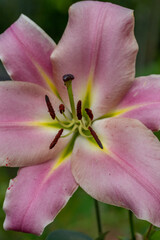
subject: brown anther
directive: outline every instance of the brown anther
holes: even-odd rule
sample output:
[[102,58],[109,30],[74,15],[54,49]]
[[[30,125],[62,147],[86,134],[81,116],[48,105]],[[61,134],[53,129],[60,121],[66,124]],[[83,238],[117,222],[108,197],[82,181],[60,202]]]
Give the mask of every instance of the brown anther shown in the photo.
[[48,109],[48,113],[49,111],[50,115],[54,121],[56,114],[55,116],[55,112],[50,101],[49,97],[46,95],[45,94],[45,99]]
[[90,127],[88,127],[89,130],[91,134],[97,143],[100,148],[103,149],[103,146],[95,131]]
[[81,120],[82,118],[82,114],[81,109],[82,103],[80,99],[77,104],[77,114],[78,120]]
[[93,116],[94,117],[92,112],[93,111],[88,108],[85,108],[85,110],[90,119],[93,120]]
[[65,74],[65,76],[64,74],[62,78],[65,84],[67,82],[74,79],[74,76],[71,74]]
[[65,111],[65,106],[62,104],[59,105],[59,110],[62,115]]
[[55,146],[62,134],[64,129],[60,129],[56,135],[54,139],[51,144],[50,143],[49,149],[51,149]]

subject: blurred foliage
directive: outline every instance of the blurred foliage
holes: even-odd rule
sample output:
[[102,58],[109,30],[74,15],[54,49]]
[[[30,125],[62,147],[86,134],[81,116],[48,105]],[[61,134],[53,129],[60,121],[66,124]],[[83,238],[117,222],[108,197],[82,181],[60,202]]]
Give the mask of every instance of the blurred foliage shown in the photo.
[[86,235],[82,233],[76,231],[62,230],[55,230],[57,231],[52,231],[54,232],[50,233],[46,240],[65,240],[63,239],[68,240],[93,240],[93,239]]
[[159,240],[160,238],[160,231],[155,232],[152,236],[151,236],[149,240]]
[[[136,18],[135,27],[135,33],[140,49],[137,60],[137,75],[147,75],[153,73],[160,73],[160,25],[159,0],[113,0],[112,2],[128,8],[134,9]],[[28,16],[45,30],[57,43],[61,37],[66,26],[68,17],[68,10],[69,6],[78,1],[72,0],[0,0],[0,32],[2,32],[12,24],[19,16],[22,13]],[[89,235],[94,238],[97,237],[97,230],[95,217],[94,204],[93,200],[85,193],[80,188],[74,195],[66,206],[56,218],[54,222],[47,226],[42,236],[40,237],[29,234],[19,233],[10,231],[5,232],[2,227],[5,216],[4,212],[0,209],[0,240],[14,239],[19,240],[39,240],[37,239],[43,240],[47,237],[49,233],[56,229],[64,229],[81,231]],[[112,236],[129,236],[129,232],[127,211],[123,209],[101,203],[100,205],[103,227],[104,232],[110,230],[110,232],[107,239],[118,239]],[[17,169],[12,169],[0,168],[0,206],[2,206],[9,179],[15,176]],[[140,221],[135,219],[136,231],[143,234],[150,225],[144,221]]]

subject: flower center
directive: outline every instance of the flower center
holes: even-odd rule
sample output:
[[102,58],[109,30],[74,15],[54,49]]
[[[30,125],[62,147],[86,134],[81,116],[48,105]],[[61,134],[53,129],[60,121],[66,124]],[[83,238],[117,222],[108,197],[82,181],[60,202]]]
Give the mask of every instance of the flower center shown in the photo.
[[[65,108],[64,104],[60,104],[59,107],[59,111],[63,116],[63,120],[60,120],[56,115],[53,107],[48,96],[46,94],[45,99],[47,105],[48,111],[53,120],[55,120],[56,119],[61,127],[61,128],[56,135],[49,147],[51,149],[55,146],[59,139],[59,138],[63,138],[68,136],[74,132],[76,132],[80,135],[86,138],[94,138],[94,139],[100,148],[103,149],[103,146],[99,138],[96,133],[91,126],[93,122],[94,117],[91,109],[87,108],[85,108],[85,112],[86,112],[85,116],[83,116],[82,111],[82,102],[80,99],[77,103],[77,107],[75,109],[75,104],[73,95],[72,86],[72,81],[75,77],[71,74],[67,74],[63,76],[64,85],[66,86],[68,93],[71,110],[70,114],[70,118],[65,115]],[[69,131],[66,135],[62,135],[64,129],[68,130]]]

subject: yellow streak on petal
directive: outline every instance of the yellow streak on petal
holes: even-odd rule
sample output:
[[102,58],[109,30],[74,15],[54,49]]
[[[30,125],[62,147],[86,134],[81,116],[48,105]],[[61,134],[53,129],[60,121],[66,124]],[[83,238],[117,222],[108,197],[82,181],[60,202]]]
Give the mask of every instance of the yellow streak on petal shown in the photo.
[[[65,154],[65,148],[55,161],[52,167],[48,173],[45,179],[48,179],[57,168],[65,161],[69,160],[69,158],[71,155],[71,153]],[[111,153],[107,147],[105,147],[102,149],[95,143],[91,141],[90,140],[91,145],[94,149],[95,151],[95,147],[97,152],[97,149],[104,152],[109,155],[111,155]]]
[[111,155],[111,153],[107,147],[103,145],[103,149],[100,149],[108,155]]
[[7,122],[9,123],[5,122],[0,122],[0,126],[3,127],[7,126],[10,127],[15,127],[13,126],[17,127],[32,126],[38,126],[53,127],[57,127],[56,123],[48,122],[32,121],[28,121],[26,122]]
[[145,104],[138,104],[133,106],[120,109],[116,109],[113,111],[107,113],[100,117],[94,120],[96,120],[112,117],[116,117],[120,115],[123,115],[125,113],[133,110],[139,108],[146,106],[150,105],[149,104],[150,103]]
[[63,151],[54,162],[53,165],[48,173],[45,178],[44,181],[45,182],[53,173],[63,162],[69,160],[69,155],[70,157],[71,153],[65,156],[63,155]]
[[91,148],[92,146],[93,151],[96,150],[94,151],[100,150],[98,151],[102,151],[109,155],[110,155],[110,152],[106,145],[106,143],[105,145],[102,137],[103,136],[98,136],[103,146],[103,149],[101,149],[93,138],[87,138],[88,142],[89,141]]
[[58,156],[56,160],[55,158],[55,160],[52,167],[51,168],[46,177],[45,180],[49,178],[54,171],[65,161],[68,161],[70,156],[71,156],[75,141],[78,135],[76,132],[75,134],[73,134],[72,138],[67,145],[63,150]]
[[54,129],[52,128],[58,129],[60,128],[60,124],[59,126],[58,122],[51,122],[47,121],[49,122],[45,121],[47,122],[41,121],[29,121],[25,122],[8,122],[10,123],[4,122],[0,122],[0,128],[3,127],[17,127],[15,128],[20,127],[39,127],[46,128],[50,128]]
[[45,81],[47,86],[49,86],[49,87],[58,98],[62,101],[62,100],[55,85],[54,85],[52,80],[42,68],[38,63],[32,60],[33,62],[33,63],[42,77]]
[[60,166],[63,161],[64,163],[64,159],[66,161],[71,154],[66,155],[68,156],[63,156],[63,152],[59,157],[54,165],[50,171],[51,173]]
[[96,152],[99,151],[100,151],[108,155],[113,158],[115,158],[115,154],[111,152],[107,146],[106,140],[104,144],[104,141],[102,139],[102,137],[100,137],[103,147],[103,149],[100,148],[96,142],[92,141],[91,142],[88,138],[89,141],[91,150]]
[[41,121],[34,121],[30,122],[27,122],[26,125],[28,126],[43,127],[54,128],[58,128],[59,130],[60,126],[58,123],[59,122],[55,122],[51,121],[52,122],[47,121],[49,122],[45,121],[47,122]]
[[119,115],[123,114],[136,108],[138,107],[136,106],[132,107],[130,107],[116,110],[112,112],[105,114],[112,117],[115,117]]
[[90,108],[92,99],[92,93],[91,95],[92,90],[93,80],[93,71],[91,71],[88,77],[87,85],[85,94],[82,95],[84,95],[82,99],[83,99],[83,107],[82,111],[84,111],[85,108]]

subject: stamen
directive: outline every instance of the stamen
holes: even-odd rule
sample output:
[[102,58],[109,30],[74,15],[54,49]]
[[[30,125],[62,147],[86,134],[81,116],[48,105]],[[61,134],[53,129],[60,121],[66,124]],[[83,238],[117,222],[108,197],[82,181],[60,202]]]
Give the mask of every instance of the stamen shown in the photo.
[[64,138],[72,134],[78,127],[79,126],[75,125],[68,134],[61,136],[61,138]]
[[77,104],[77,114],[78,120],[81,120],[82,118],[82,114],[81,109],[82,103],[80,99]]
[[74,78],[75,77],[71,74],[66,74],[62,76],[64,77],[63,78],[64,84],[69,81],[72,81]]
[[45,94],[45,99],[48,109],[48,113],[49,111],[50,115],[54,121],[56,114],[55,116],[55,112],[50,101],[49,97],[46,95]]
[[85,108],[85,110],[90,119],[93,120],[93,116],[94,117],[92,112],[93,111],[88,108]]
[[51,149],[55,146],[62,134],[64,129],[60,129],[56,135],[54,139],[50,145],[49,149]]
[[55,117],[59,124],[64,128],[69,128],[74,125],[75,122],[73,121],[75,120],[69,121],[70,122],[66,124],[66,123],[60,121],[58,117],[57,116]]
[[[89,138],[93,136],[89,136],[84,133],[83,132],[83,128],[80,124],[80,126],[78,126],[78,129],[81,136]],[[88,129],[87,128],[87,130],[88,130]]]
[[59,105],[59,110],[62,115],[65,111],[65,106],[62,104]]
[[89,130],[91,134],[97,143],[100,148],[103,149],[103,146],[95,131],[90,127],[88,127]]

